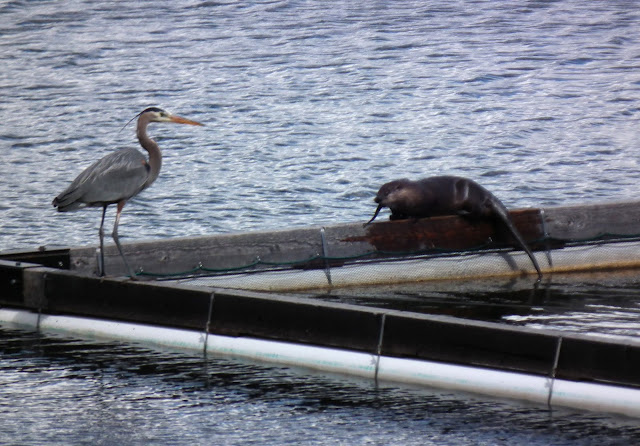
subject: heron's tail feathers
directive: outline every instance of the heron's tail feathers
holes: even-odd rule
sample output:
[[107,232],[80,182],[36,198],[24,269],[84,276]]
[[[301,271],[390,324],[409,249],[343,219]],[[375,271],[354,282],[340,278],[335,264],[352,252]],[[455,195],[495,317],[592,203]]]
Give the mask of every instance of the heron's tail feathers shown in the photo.
[[52,205],[57,208],[58,212],[67,212],[75,210],[87,206],[83,203],[69,198],[68,194],[63,193],[57,197],[52,201]]

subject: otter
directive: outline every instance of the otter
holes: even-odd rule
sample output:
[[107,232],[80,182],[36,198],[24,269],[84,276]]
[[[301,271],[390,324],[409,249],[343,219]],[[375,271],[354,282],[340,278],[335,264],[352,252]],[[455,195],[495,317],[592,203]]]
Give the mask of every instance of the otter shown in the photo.
[[506,227],[530,258],[538,274],[538,281],[542,276],[541,270],[535,257],[514,224],[507,209],[499,199],[486,189],[471,179],[454,176],[434,176],[414,181],[407,179],[400,179],[386,183],[379,190],[375,198],[378,206],[372,218],[365,225],[371,224],[383,207],[388,207],[391,211],[390,220],[428,217],[446,215],[461,215],[472,220],[479,220],[483,219],[501,223]]

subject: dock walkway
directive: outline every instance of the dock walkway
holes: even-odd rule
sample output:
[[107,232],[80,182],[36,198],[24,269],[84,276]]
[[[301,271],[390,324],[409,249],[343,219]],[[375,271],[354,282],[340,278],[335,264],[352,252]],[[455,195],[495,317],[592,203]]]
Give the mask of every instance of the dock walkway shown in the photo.
[[[284,290],[332,289],[340,286],[390,284],[402,282],[495,276],[521,276],[529,272],[534,282],[535,274],[526,255],[510,248],[509,241],[494,241],[491,224],[472,225],[458,217],[444,217],[424,220],[376,223],[364,229],[361,223],[278,231],[125,244],[128,259],[141,273],[136,281],[123,277],[96,278],[96,253],[93,247],[56,249],[0,254],[0,322],[41,330],[119,339],[187,349],[362,376],[378,381],[403,382],[534,401],[551,406],[567,406],[640,416],[640,340],[603,338],[468,319],[340,303],[289,295]],[[534,249],[545,274],[596,269],[637,268],[640,263],[640,202],[615,204],[513,211],[514,221]],[[107,273],[125,273],[115,247],[110,246],[105,253]]]

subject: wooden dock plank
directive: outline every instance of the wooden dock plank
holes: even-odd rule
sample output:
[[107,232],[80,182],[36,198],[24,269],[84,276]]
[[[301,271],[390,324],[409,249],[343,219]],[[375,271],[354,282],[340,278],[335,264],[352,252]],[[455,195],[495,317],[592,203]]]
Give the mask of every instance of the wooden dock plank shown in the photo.
[[[328,261],[321,259],[304,264],[298,264],[299,268],[324,268],[327,264],[336,267],[351,259],[371,253],[378,257],[419,252],[443,253],[449,251],[514,247],[513,240],[489,222],[471,222],[457,215],[415,220],[375,222],[365,228],[362,223],[351,223],[283,230],[147,241],[124,244],[124,249],[134,269],[159,274],[171,274],[188,271],[201,267],[216,269],[234,268],[251,265],[258,261],[279,263],[300,262],[317,257],[331,257]],[[565,242],[587,240],[606,234],[629,236],[640,234],[640,202],[551,207],[543,209],[517,209],[510,212],[516,225],[533,250],[543,250],[563,247]],[[0,253],[0,259],[38,263],[42,265],[88,273],[97,271],[96,247],[92,246],[79,248],[47,250],[23,253],[14,252]],[[105,249],[106,269],[110,275],[124,275],[126,272],[115,246],[107,245]]]
[[587,205],[561,206],[544,209],[546,228],[549,236],[557,239],[576,240],[588,240],[606,234],[626,235],[627,236],[640,235],[640,202],[599,203]]
[[[236,234],[226,234],[215,236],[183,238],[123,244],[124,251],[133,269],[162,274],[190,271],[201,266],[213,269],[220,268],[234,268],[252,264],[259,259],[272,262],[287,262],[293,260],[305,260],[322,253],[322,249],[319,228],[304,228],[300,229]],[[96,271],[96,248],[79,248],[71,250],[71,267],[75,270],[87,272]],[[126,271],[115,246],[110,245],[105,247],[105,264],[107,272],[113,275],[124,275]]]
[[[498,224],[486,221],[473,222],[463,217],[453,216],[440,216],[431,218],[381,222],[369,225],[364,235],[345,237],[342,241],[349,243],[357,241],[365,241],[377,251],[393,253],[435,252],[476,249],[481,248],[488,249],[508,246],[519,249],[511,236]],[[535,209],[524,209],[510,212],[514,222],[525,240],[529,242],[541,239],[543,234],[539,211]]]
[[[54,314],[73,315],[197,330],[228,336],[244,336],[331,347],[386,355],[517,371],[546,376],[552,374],[558,341],[562,339],[555,376],[567,379],[640,387],[640,342],[624,342],[595,339],[584,336],[451,318],[337,304],[277,295],[170,284],[95,277],[96,259],[95,246],[28,253],[2,253],[0,263],[0,305]],[[230,268],[250,264],[258,259],[270,262],[290,262],[324,255],[331,257],[334,268],[349,259],[374,251],[380,256],[423,250],[471,249],[481,244],[496,246],[511,242],[495,236],[495,228],[489,223],[471,223],[459,217],[439,217],[414,221],[379,222],[366,227],[360,223],[344,224],[288,230],[132,243],[124,245],[131,263],[148,271],[171,273],[188,270],[200,265],[211,268]],[[604,236],[634,236],[640,234],[640,202],[516,210],[511,213],[526,240],[534,242],[546,235],[562,244]],[[113,246],[108,246],[106,270],[112,274],[124,273],[122,262]],[[327,262],[317,260],[302,267],[323,268]],[[30,259],[59,269],[24,262]],[[537,249],[549,247],[546,240]]]

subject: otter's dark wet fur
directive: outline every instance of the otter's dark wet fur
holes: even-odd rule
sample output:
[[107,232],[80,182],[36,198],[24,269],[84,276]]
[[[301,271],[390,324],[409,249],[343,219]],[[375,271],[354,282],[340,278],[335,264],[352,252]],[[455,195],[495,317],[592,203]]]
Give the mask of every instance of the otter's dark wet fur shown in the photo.
[[490,220],[502,222],[513,236],[521,247],[529,256],[540,278],[542,274],[538,263],[530,249],[513,223],[508,211],[501,201],[481,185],[470,179],[454,176],[436,176],[415,181],[404,179],[392,181],[383,185],[379,190],[375,199],[378,206],[373,216],[367,225],[373,221],[383,207],[388,207],[391,211],[390,220],[428,217],[446,215],[463,215],[472,220]]

